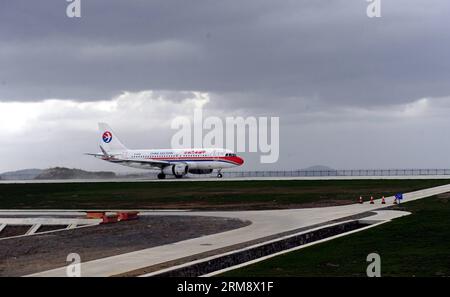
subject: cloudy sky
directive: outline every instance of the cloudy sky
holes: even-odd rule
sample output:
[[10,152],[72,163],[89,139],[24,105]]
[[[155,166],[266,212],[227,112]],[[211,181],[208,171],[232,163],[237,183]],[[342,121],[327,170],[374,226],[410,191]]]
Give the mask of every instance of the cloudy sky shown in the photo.
[[273,164],[260,164],[258,153],[246,153],[246,170],[275,168],[296,169],[318,164],[339,168],[450,168],[450,4],[449,0],[381,0],[381,18],[368,18],[366,14],[367,2],[363,0],[186,0],[182,1],[106,0],[81,0],[81,18],[67,18],[65,0],[0,0],[0,172],[24,168],[57,166],[117,170],[116,166],[83,156],[82,152],[96,152],[98,148],[97,121],[109,122],[129,148],[161,148],[170,146],[171,137],[176,131],[170,129],[171,121],[178,116],[192,116],[193,108],[203,102],[206,116],[280,116],[280,160]]

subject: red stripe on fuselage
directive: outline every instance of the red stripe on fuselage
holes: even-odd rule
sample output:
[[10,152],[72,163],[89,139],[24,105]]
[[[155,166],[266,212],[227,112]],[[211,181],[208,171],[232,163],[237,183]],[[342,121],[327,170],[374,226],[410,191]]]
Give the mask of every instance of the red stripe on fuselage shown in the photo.
[[190,161],[203,160],[220,161],[224,161],[236,164],[237,165],[242,165],[245,161],[241,158],[236,156],[232,157],[216,157],[212,156],[210,157],[206,156],[202,157],[186,156],[184,157],[156,157],[152,158],[148,157],[145,159],[151,159],[155,160],[168,161],[185,160]]

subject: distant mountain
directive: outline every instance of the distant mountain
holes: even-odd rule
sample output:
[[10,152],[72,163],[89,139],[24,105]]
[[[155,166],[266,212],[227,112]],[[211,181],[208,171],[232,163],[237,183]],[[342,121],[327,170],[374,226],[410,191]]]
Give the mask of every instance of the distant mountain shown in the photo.
[[316,166],[311,166],[301,170],[308,171],[331,171],[336,170],[327,166],[319,165],[314,165]]
[[43,170],[39,169],[26,169],[22,170],[6,172],[0,175],[0,179],[5,180],[31,180],[38,176]]
[[104,171],[94,172],[86,171],[78,169],[73,169],[61,167],[54,167],[56,168],[51,168],[43,170],[43,171],[33,179],[39,180],[43,180],[66,179],[102,179],[115,178],[117,175],[113,172]]

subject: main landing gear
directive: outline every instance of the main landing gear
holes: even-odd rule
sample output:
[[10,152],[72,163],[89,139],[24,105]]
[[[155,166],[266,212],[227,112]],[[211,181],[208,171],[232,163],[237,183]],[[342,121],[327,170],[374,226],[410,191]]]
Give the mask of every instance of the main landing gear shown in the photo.
[[221,178],[224,176],[220,173],[222,172],[219,170],[217,176],[217,178]]
[[[163,173],[159,173],[157,176],[158,179],[165,179],[166,177],[167,176]],[[179,179],[183,177],[183,175],[175,175],[176,178]]]

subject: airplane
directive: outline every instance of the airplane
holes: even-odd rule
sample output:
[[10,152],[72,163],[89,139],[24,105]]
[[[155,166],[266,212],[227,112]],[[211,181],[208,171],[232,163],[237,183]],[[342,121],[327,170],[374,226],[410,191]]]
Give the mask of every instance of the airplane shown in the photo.
[[119,139],[108,124],[104,123],[99,123],[100,139],[101,142],[100,147],[101,153],[85,153],[88,155],[113,163],[125,166],[142,169],[157,169],[161,172],[157,175],[158,179],[165,179],[167,175],[175,176],[175,178],[181,178],[189,173],[194,174],[211,174],[213,170],[217,170],[217,177],[222,178],[222,169],[226,169],[243,165],[244,161],[242,157],[237,156],[233,151],[221,148],[200,148],[178,149],[163,149],[135,150],[127,149]]

